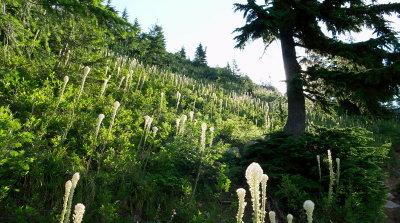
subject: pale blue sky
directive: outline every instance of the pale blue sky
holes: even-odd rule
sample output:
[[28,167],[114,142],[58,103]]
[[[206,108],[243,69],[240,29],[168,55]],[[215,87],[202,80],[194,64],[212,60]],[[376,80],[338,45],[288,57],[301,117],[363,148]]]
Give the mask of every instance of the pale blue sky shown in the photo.
[[[189,57],[193,59],[195,49],[200,42],[207,48],[207,58],[209,66],[217,66],[224,67],[229,62],[235,59],[241,71],[246,74],[256,83],[267,82],[271,83],[282,92],[286,92],[286,84],[282,81],[285,79],[279,41],[272,43],[268,49],[264,52],[264,44],[259,40],[248,44],[244,50],[234,49],[235,44],[233,31],[235,28],[243,26],[245,22],[240,12],[234,13],[233,8],[233,3],[245,3],[245,0],[149,0],[113,0],[112,5],[121,13],[126,6],[128,11],[129,19],[132,23],[136,17],[141,25],[143,31],[147,32],[153,24],[162,25],[166,39],[167,51],[172,52],[178,52],[183,45]],[[384,2],[397,2],[400,0],[380,0]]]
[[235,58],[241,71],[249,76],[254,82],[258,83],[270,81],[283,92],[287,89],[284,83],[280,81],[284,79],[284,73],[280,50],[278,42],[273,43],[261,59],[264,52],[264,46],[262,41],[256,41],[248,45],[244,50],[234,49],[235,44],[233,30],[245,24],[241,13],[233,13],[233,3],[247,2],[244,0],[203,0],[199,1],[179,0],[113,0],[112,3],[120,13],[126,7],[129,15],[129,19],[132,23],[136,17],[146,33],[153,24],[157,24],[162,26],[166,37],[167,49],[170,52],[177,52],[183,45],[189,57],[193,60],[195,49],[200,42],[207,48],[207,58],[209,66],[217,66],[224,67]]

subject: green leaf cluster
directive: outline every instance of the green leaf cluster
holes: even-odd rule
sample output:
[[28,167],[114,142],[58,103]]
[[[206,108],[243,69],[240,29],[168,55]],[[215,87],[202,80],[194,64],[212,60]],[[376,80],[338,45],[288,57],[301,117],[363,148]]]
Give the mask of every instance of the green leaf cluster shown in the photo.
[[[386,192],[386,188],[382,183],[385,176],[383,169],[384,163],[387,159],[390,148],[388,145],[374,145],[374,141],[371,137],[371,133],[361,128],[329,128],[317,127],[302,135],[298,140],[294,140],[287,133],[277,132],[267,135],[265,139],[260,139],[245,149],[242,161],[244,167],[254,161],[260,163],[269,176],[268,189],[271,199],[278,202],[276,207],[288,213],[296,213],[301,217],[301,207],[303,200],[313,200],[318,206],[315,212],[315,218],[320,222],[383,222],[385,218],[382,209]],[[334,186],[334,196],[332,205],[327,199],[329,180],[329,173],[327,159],[327,150],[332,151],[335,175],[337,172],[335,159],[340,157],[340,178],[338,184]],[[317,155],[321,157],[322,179],[319,178]]]

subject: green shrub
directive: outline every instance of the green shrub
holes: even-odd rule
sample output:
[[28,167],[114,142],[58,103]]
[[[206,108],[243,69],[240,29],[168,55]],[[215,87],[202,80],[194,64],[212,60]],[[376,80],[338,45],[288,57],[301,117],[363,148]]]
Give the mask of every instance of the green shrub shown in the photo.
[[[383,184],[385,174],[381,168],[387,156],[389,149],[389,145],[372,146],[373,142],[370,132],[360,128],[333,128],[329,129],[320,127],[302,135],[296,140],[284,132],[275,132],[245,148],[243,156],[243,168],[252,162],[259,162],[270,177],[269,188],[272,199],[279,201],[279,207],[289,213],[295,213],[300,209],[301,201],[309,199],[319,203],[322,208],[316,211],[316,218],[323,222],[384,222],[383,206],[386,188]],[[331,150],[334,159],[339,157],[341,161],[341,168],[339,184],[334,187],[333,201],[330,206],[327,200],[328,195],[329,175],[327,160],[327,150]],[[318,166],[316,156],[321,155],[322,180],[319,179]]]

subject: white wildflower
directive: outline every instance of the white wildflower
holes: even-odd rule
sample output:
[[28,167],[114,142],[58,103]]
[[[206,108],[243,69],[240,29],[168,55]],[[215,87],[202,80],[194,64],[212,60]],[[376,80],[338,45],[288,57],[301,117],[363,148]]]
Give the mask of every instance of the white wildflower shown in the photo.
[[203,152],[205,148],[206,140],[206,135],[207,125],[206,123],[202,123],[201,126],[201,133],[200,146],[201,144],[200,152]]
[[287,216],[287,223],[292,223],[293,219],[293,215],[289,214]]
[[153,137],[153,139],[156,135],[159,129],[157,128],[159,127],[154,127],[156,126],[152,127]]
[[243,217],[245,206],[246,206],[245,197],[246,192],[245,189],[241,188],[240,188],[236,191],[237,193],[239,204],[238,210],[236,218],[237,219],[237,223],[243,223],[242,219]]
[[96,141],[100,128],[102,122],[105,117],[105,115],[103,114],[99,114],[98,118],[97,119],[95,134],[95,141]]
[[307,216],[308,223],[312,223],[313,219],[312,217],[315,206],[315,204],[310,200],[306,200],[303,205],[304,210],[305,209]]
[[63,210],[62,210],[60,223],[61,223],[65,220],[64,219],[67,209],[67,205],[70,192],[72,187],[72,183],[71,180],[68,180],[65,185],[65,192],[63,200],[64,200],[63,205]]
[[260,202],[259,204],[260,196],[260,190],[259,192],[260,185],[263,175],[263,171],[261,167],[258,163],[252,162],[254,163],[250,164],[246,170],[245,176],[250,189],[250,193],[252,198],[253,211],[254,217],[253,215],[254,221],[255,222],[259,222],[260,218]]
[[274,211],[270,211],[269,214],[269,218],[271,223],[276,223],[276,213]]
[[74,213],[73,218],[73,223],[81,223],[82,221],[85,210],[85,206],[83,204],[79,203],[75,205]]
[[192,123],[194,115],[194,111],[190,111],[189,114],[190,120]]
[[100,96],[101,97],[102,97],[107,87],[109,81],[111,77],[112,76],[108,76],[108,78],[104,79],[104,80],[101,91]]

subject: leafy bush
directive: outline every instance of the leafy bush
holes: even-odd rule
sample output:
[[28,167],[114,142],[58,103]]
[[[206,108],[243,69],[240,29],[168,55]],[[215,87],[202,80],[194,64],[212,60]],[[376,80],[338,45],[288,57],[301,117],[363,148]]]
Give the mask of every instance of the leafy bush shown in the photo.
[[0,202],[7,197],[9,192],[20,192],[21,186],[16,183],[27,174],[30,170],[31,165],[34,160],[31,154],[26,153],[23,146],[32,141],[33,135],[30,133],[23,130],[21,124],[18,119],[15,119],[8,108],[0,107]]
[[[383,206],[385,195],[385,188],[383,181],[385,174],[381,168],[388,154],[390,145],[372,146],[373,142],[370,132],[360,128],[328,128],[318,127],[296,139],[283,132],[275,132],[268,135],[265,139],[261,139],[246,148],[243,155],[243,168],[252,162],[259,162],[268,173],[270,177],[269,190],[273,201],[279,201],[279,207],[287,213],[295,213],[299,210],[302,201],[309,199],[319,203],[321,208],[316,211],[316,218],[321,222],[384,222]],[[334,188],[334,194],[332,204],[327,199],[329,180],[329,174],[327,162],[327,150],[331,151],[334,157],[340,158],[340,178],[338,184]],[[321,161],[322,177],[320,181],[316,155],[321,155]]]

